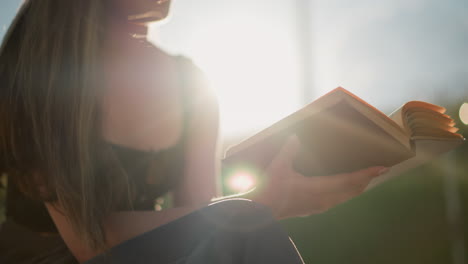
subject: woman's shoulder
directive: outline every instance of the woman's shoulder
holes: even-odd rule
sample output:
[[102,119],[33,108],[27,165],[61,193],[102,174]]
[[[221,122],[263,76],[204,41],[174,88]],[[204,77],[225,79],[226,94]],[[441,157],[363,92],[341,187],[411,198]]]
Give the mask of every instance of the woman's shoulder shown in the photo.
[[178,69],[183,71],[184,73],[189,75],[192,77],[202,79],[200,78],[206,79],[206,75],[202,69],[191,57],[182,53],[172,53],[162,48],[157,45],[150,42],[146,42],[148,46],[152,49],[157,59],[161,62],[166,62],[170,64],[175,65]]
[[190,100],[193,104],[200,106],[217,105],[217,95],[205,71],[191,58],[183,54],[172,54],[160,49],[160,51],[165,56],[171,60],[177,72],[177,81],[183,90],[184,96]]

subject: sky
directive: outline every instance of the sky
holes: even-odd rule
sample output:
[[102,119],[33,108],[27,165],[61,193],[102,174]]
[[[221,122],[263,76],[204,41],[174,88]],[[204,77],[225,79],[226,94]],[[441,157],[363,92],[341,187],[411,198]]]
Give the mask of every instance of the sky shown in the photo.
[[358,0],[352,1],[328,0],[326,1],[315,1],[313,23],[315,43],[315,88],[320,91],[324,91],[334,86],[341,85],[360,95],[374,104],[387,108],[396,107],[407,100],[426,100],[433,101],[450,93],[455,97],[468,97],[468,1],[464,0],[400,0],[384,1]]
[[[459,100],[463,98],[468,102],[468,1],[464,0],[352,0],[321,0],[311,1],[309,12],[310,16],[307,20],[298,21],[297,3],[307,0],[290,1],[278,0],[196,0],[174,0],[170,19],[158,25],[153,25],[151,39],[170,53],[187,55],[206,73],[220,99],[223,130],[227,136],[251,133],[266,126],[299,108],[304,102],[301,97],[301,60],[309,59],[313,66],[306,75],[312,82],[310,89],[313,99],[338,86],[346,88],[387,113],[409,100],[424,100],[435,103],[442,97],[449,100]],[[4,28],[12,18],[20,0],[2,0],[0,7],[0,25]],[[299,48],[301,39],[306,33],[298,31],[297,23],[310,23],[310,57],[304,58]]]
[[18,0],[3,0],[0,4],[0,39],[3,39],[3,36],[6,30],[14,16],[16,12],[19,5],[22,1]]

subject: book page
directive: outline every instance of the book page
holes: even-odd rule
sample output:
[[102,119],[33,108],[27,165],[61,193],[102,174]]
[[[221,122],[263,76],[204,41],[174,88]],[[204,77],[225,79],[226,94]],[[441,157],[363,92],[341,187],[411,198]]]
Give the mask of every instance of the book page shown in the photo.
[[409,133],[411,131],[408,131],[405,125],[403,118],[403,109],[404,107],[402,106],[390,114],[389,117],[390,118],[403,129]]
[[445,114],[446,109],[445,108],[425,102],[416,101],[412,101],[407,103],[392,113],[389,117],[406,130],[411,137],[412,140],[424,137],[428,138],[453,139],[457,138],[462,139],[462,135],[455,133],[459,130],[455,127],[455,121]]

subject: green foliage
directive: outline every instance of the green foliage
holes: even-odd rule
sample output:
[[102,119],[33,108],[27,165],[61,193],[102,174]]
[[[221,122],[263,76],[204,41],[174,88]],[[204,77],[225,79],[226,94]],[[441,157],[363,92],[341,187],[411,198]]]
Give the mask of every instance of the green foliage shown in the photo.
[[285,224],[307,263],[383,263],[450,263],[449,226],[447,222],[442,173],[433,165],[428,165],[401,176],[369,191],[363,195],[337,207],[324,214],[305,218],[286,221]]

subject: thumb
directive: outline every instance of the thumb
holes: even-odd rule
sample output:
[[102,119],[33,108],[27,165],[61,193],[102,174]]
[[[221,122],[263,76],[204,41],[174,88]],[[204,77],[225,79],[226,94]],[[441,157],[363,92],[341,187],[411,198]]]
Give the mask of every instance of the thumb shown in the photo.
[[298,152],[300,147],[300,142],[297,136],[295,135],[291,135],[285,142],[278,153],[273,159],[270,165],[270,170],[275,170],[283,168],[286,166],[291,167],[292,165],[293,160]]

